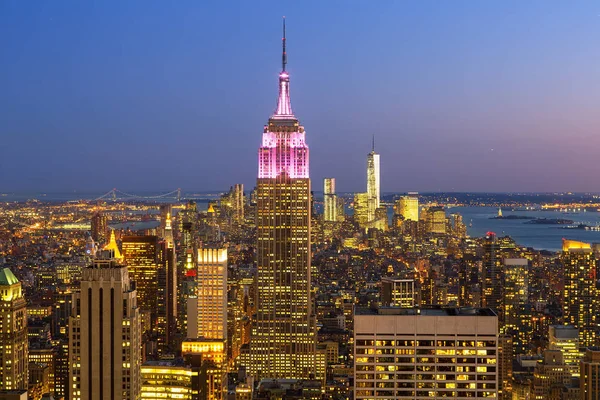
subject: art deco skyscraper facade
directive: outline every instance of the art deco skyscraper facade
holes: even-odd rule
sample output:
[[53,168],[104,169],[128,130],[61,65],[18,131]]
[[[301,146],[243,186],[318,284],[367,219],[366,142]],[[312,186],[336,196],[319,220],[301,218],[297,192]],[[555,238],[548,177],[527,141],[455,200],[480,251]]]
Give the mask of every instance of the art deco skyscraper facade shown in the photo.
[[129,278],[127,267],[121,265],[113,258],[95,259],[93,265],[82,270],[81,291],[74,295],[69,326],[69,352],[70,364],[69,381],[72,386],[70,390],[70,399],[102,400],[117,399],[138,399],[140,395],[141,337],[139,313],[137,306],[136,295]]
[[286,70],[285,29],[284,24],[283,55],[283,69],[279,76],[279,95],[277,107],[264,129],[261,146],[258,153],[258,174],[256,194],[257,256],[258,303],[256,323],[252,333],[250,352],[251,362],[246,366],[250,374],[259,377],[282,378],[307,378],[316,373],[316,327],[311,305],[311,186],[309,176],[309,151],[305,138],[304,128],[293,113],[290,102],[289,75]]
[[597,325],[598,291],[596,285],[596,260],[590,244],[576,241],[563,240],[563,251],[561,257],[564,268],[564,280],[563,313],[565,324],[573,325],[579,329],[579,338],[581,347],[597,346]]
[[28,347],[27,324],[26,302],[23,296],[21,284],[8,268],[0,269],[0,390],[26,390],[28,386]]

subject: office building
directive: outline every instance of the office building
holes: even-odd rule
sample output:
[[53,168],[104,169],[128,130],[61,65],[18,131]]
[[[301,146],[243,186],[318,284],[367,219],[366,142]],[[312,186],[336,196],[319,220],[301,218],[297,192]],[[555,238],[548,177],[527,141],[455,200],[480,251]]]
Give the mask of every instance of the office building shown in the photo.
[[91,221],[91,237],[95,242],[100,243],[105,243],[109,237],[109,232],[108,221],[107,216],[101,212],[97,212],[92,215]]
[[196,307],[196,312],[190,315],[188,323],[188,338],[200,338],[220,340],[227,340],[227,249],[221,248],[213,248],[205,247],[198,250],[197,284]]
[[154,328],[156,323],[158,310],[157,296],[158,290],[158,265],[159,245],[157,236],[123,236],[122,243],[123,263],[127,266],[130,278],[135,282],[137,294],[137,303],[141,312],[150,314],[150,325]]
[[9,268],[2,268],[0,272],[0,391],[28,390],[28,336],[26,302],[22,290],[22,285]]
[[185,301],[182,299],[178,299],[178,272],[176,256],[176,251],[173,236],[170,214],[168,214],[165,223],[164,235],[163,239],[159,244],[160,251],[159,260],[160,265],[158,273],[158,289],[157,324],[159,336],[159,340],[158,345],[160,353],[166,353],[175,352],[179,345],[175,341],[178,330],[177,319],[179,302]]
[[92,265],[84,269],[79,293],[74,293],[71,316],[69,322],[69,356],[70,360],[69,381],[71,383],[70,400],[106,400],[124,399],[131,400],[138,399],[140,395],[141,337],[139,311],[137,307],[136,293],[131,284],[127,268],[109,256],[110,252],[106,252],[102,257],[94,260]]
[[432,207],[423,210],[421,217],[424,221],[425,227],[427,233],[440,234],[446,234],[446,226],[447,224],[445,211],[443,207]]
[[405,196],[401,196],[396,205],[396,214],[401,215],[405,220],[418,221],[419,219],[419,207],[418,192],[410,192]]
[[354,322],[354,343],[355,365],[354,369],[355,399],[405,399],[455,397],[498,398],[498,318],[491,309],[459,308],[383,308],[376,310],[356,308]]
[[331,222],[336,222],[338,213],[337,206],[337,198],[335,186],[335,178],[324,178],[324,221]]
[[600,400],[600,348],[596,347],[586,348],[584,357],[580,365],[581,366],[580,373],[580,392],[582,400]]
[[500,324],[503,324],[502,305],[503,298],[502,291],[502,262],[499,253],[499,248],[495,233],[489,231],[483,240],[483,248],[484,252],[483,259],[482,279],[481,290],[481,300],[482,306],[490,308],[497,312],[500,318]]
[[502,332],[513,336],[513,344],[515,354],[527,354],[530,340],[532,333],[532,311],[528,301],[529,291],[529,280],[528,275],[529,263],[527,259],[504,259],[504,283],[502,292],[503,296],[503,314],[501,329]]
[[355,221],[361,229],[366,229],[370,220],[369,209],[369,200],[368,193],[355,193],[354,196],[353,206],[354,210],[354,219]]
[[562,352],[565,364],[569,367],[572,376],[579,376],[580,363],[583,356],[579,349],[579,333],[577,328],[569,325],[552,325],[549,329],[549,350],[557,350]]
[[[209,339],[200,338],[196,339],[187,339],[182,342],[182,354],[187,364],[191,366],[193,372],[197,370],[200,384],[197,387],[198,397],[195,399],[204,400],[223,400],[227,392],[227,356],[225,346],[226,341],[218,339]],[[197,388],[194,384],[193,389]]]
[[182,365],[168,361],[148,361],[141,366],[141,398],[151,400],[175,399],[188,400],[194,400],[198,399],[198,389],[192,386],[197,386],[198,377],[199,373],[187,365]]
[[563,245],[561,258],[564,268],[563,318],[565,323],[579,329],[579,344],[584,347],[595,346],[597,342],[597,312],[599,304],[598,293],[596,285],[596,259],[592,251],[591,244],[563,239]]
[[112,252],[116,260],[122,260],[122,257],[120,249],[116,241],[114,230],[111,230],[110,234],[110,238],[108,244],[104,246],[103,250],[107,250]]
[[514,354],[513,347],[513,340],[511,335],[500,334],[498,340],[498,398],[505,400],[510,400],[514,397],[512,395],[513,369],[513,358]]
[[250,349],[252,362],[245,364],[250,376],[261,377],[298,379],[308,378],[316,373],[316,323],[312,308],[311,293],[311,189],[309,174],[309,152],[304,129],[292,111],[289,90],[290,78],[286,69],[285,32],[283,46],[283,68],[279,76],[279,94],[277,107],[264,129],[259,155],[256,195],[257,253],[257,273],[258,287],[256,323],[253,329]]
[[562,352],[557,350],[544,350],[542,362],[536,364],[534,371],[534,377],[532,385],[531,396],[531,400],[546,400],[555,397],[553,392],[562,391],[562,388],[571,385],[571,374],[568,367],[565,365]]
[[383,277],[381,281],[381,305],[384,306],[407,307],[414,307],[416,303],[415,300],[416,296],[414,279],[405,279],[394,277]]
[[[374,151],[375,146],[374,136],[373,137],[372,151],[367,155],[367,193],[369,201],[369,209],[371,210],[370,215],[374,216],[375,210],[380,207],[380,155]],[[371,221],[374,218],[370,218]]]

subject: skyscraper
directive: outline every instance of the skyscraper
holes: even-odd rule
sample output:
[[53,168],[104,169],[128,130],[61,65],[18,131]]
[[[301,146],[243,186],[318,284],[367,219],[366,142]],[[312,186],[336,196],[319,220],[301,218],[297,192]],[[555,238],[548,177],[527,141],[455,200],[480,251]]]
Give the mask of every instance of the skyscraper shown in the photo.
[[106,215],[100,212],[96,212],[91,219],[91,236],[94,241],[104,243],[108,238],[108,221]]
[[28,346],[26,302],[23,296],[21,284],[9,268],[0,269],[0,390],[28,390]]
[[595,346],[597,342],[597,325],[598,291],[596,285],[596,260],[590,245],[591,244],[563,239],[563,245],[561,258],[564,268],[564,280],[563,313],[565,324],[573,325],[579,329],[579,344],[584,347]]
[[324,178],[324,221],[333,222],[337,221],[337,199],[335,187],[335,178]]
[[502,276],[501,259],[498,254],[499,248],[495,233],[489,231],[484,238],[483,247],[484,253],[483,260],[482,283],[481,287],[482,293],[481,297],[483,306],[491,308],[498,313],[501,327],[503,322],[502,305]]
[[127,268],[105,253],[102,257],[94,260],[92,265],[83,270],[80,291],[74,295],[69,326],[69,352],[70,364],[69,381],[72,386],[69,399],[78,400],[138,399],[140,394],[141,340],[140,322],[135,289],[131,285]]
[[197,294],[196,319],[192,322],[191,314],[188,323],[188,338],[196,338],[200,337],[208,339],[222,340],[226,340],[227,336],[227,249],[221,248],[206,248],[199,249],[198,256],[197,289]]
[[157,236],[125,236],[122,241],[123,261],[128,268],[129,275],[136,284],[137,296],[137,303],[141,311],[149,314],[151,326],[154,328],[157,317],[158,268],[158,255],[159,253]]
[[256,192],[257,256],[258,303],[256,324],[253,330],[250,350],[251,362],[245,366],[250,374],[261,377],[301,379],[310,377],[316,373],[316,326],[311,303],[311,188],[309,176],[309,150],[306,143],[304,127],[300,125],[291,108],[289,85],[290,79],[286,70],[285,25],[284,21],[282,71],[279,75],[279,94],[277,107],[264,129],[258,157],[258,175]]
[[478,398],[498,398],[498,322],[496,314],[491,309],[459,308],[406,308],[386,307],[376,310],[356,307],[354,322],[354,364],[355,399],[371,399]]
[[600,397],[600,349],[596,347],[586,349],[583,361],[582,360],[580,373],[581,377],[580,380],[581,400],[598,400]]
[[405,220],[419,221],[419,206],[418,193],[414,192],[410,192],[405,196],[401,196],[397,203],[397,208],[396,212],[404,217],[404,221]]
[[380,156],[375,151],[374,135],[373,140],[372,150],[367,157],[367,192],[369,200],[369,220],[374,219],[375,212],[380,206]]
[[160,335],[159,348],[160,352],[173,351],[177,344],[173,342],[177,332],[178,298],[177,294],[178,292],[177,281],[178,283],[176,256],[170,214],[169,214],[165,220],[164,238],[160,243],[160,254],[159,258],[160,266],[158,273],[158,314],[157,318],[158,330]]
[[501,330],[502,332],[513,336],[514,354],[527,354],[528,346],[532,333],[532,323],[531,325],[532,311],[528,303],[529,286],[528,271],[528,259],[504,259],[504,265],[503,302],[503,314]]

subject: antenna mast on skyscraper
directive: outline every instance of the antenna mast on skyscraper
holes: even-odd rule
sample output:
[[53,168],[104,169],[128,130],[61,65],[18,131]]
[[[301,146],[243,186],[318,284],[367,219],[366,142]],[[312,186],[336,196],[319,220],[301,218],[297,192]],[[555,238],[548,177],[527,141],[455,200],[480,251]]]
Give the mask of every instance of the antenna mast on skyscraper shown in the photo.
[[282,60],[282,71],[286,70],[287,59],[286,50],[286,33],[285,16],[283,16],[283,36],[282,43],[283,47]]
[[374,152],[375,144],[375,136],[373,133],[372,140],[372,152]]

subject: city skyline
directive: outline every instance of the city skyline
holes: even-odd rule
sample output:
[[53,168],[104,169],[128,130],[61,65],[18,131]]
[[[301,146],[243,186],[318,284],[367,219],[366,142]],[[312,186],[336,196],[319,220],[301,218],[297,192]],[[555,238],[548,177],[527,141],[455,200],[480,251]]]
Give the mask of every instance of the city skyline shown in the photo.
[[[272,93],[281,15],[287,15],[295,102],[295,106],[314,133],[309,142],[315,149],[311,166],[315,181],[334,176],[340,191],[364,191],[365,161],[374,133],[381,158],[381,191],[594,191],[590,184],[599,170],[593,162],[594,127],[599,121],[591,106],[598,103],[600,81],[595,72],[599,59],[592,40],[600,27],[597,6],[590,1],[567,5],[533,2],[515,7],[516,3],[458,3],[435,5],[383,2],[374,8],[354,3],[297,6],[266,2],[256,5],[236,3],[234,7],[202,6],[188,2],[172,7],[107,4],[93,5],[43,4],[33,9],[18,3],[1,4],[0,23],[6,59],[13,60],[0,68],[8,84],[0,97],[0,128],[5,134],[0,178],[6,191],[84,191],[122,187],[132,190],[153,190],[156,181],[168,179],[177,187],[227,188],[233,181],[252,185],[253,169],[253,154],[244,151],[259,144],[251,127],[260,126],[260,118],[276,106]],[[162,158],[173,160],[176,175],[161,166]],[[204,151],[209,147],[228,151]]]

